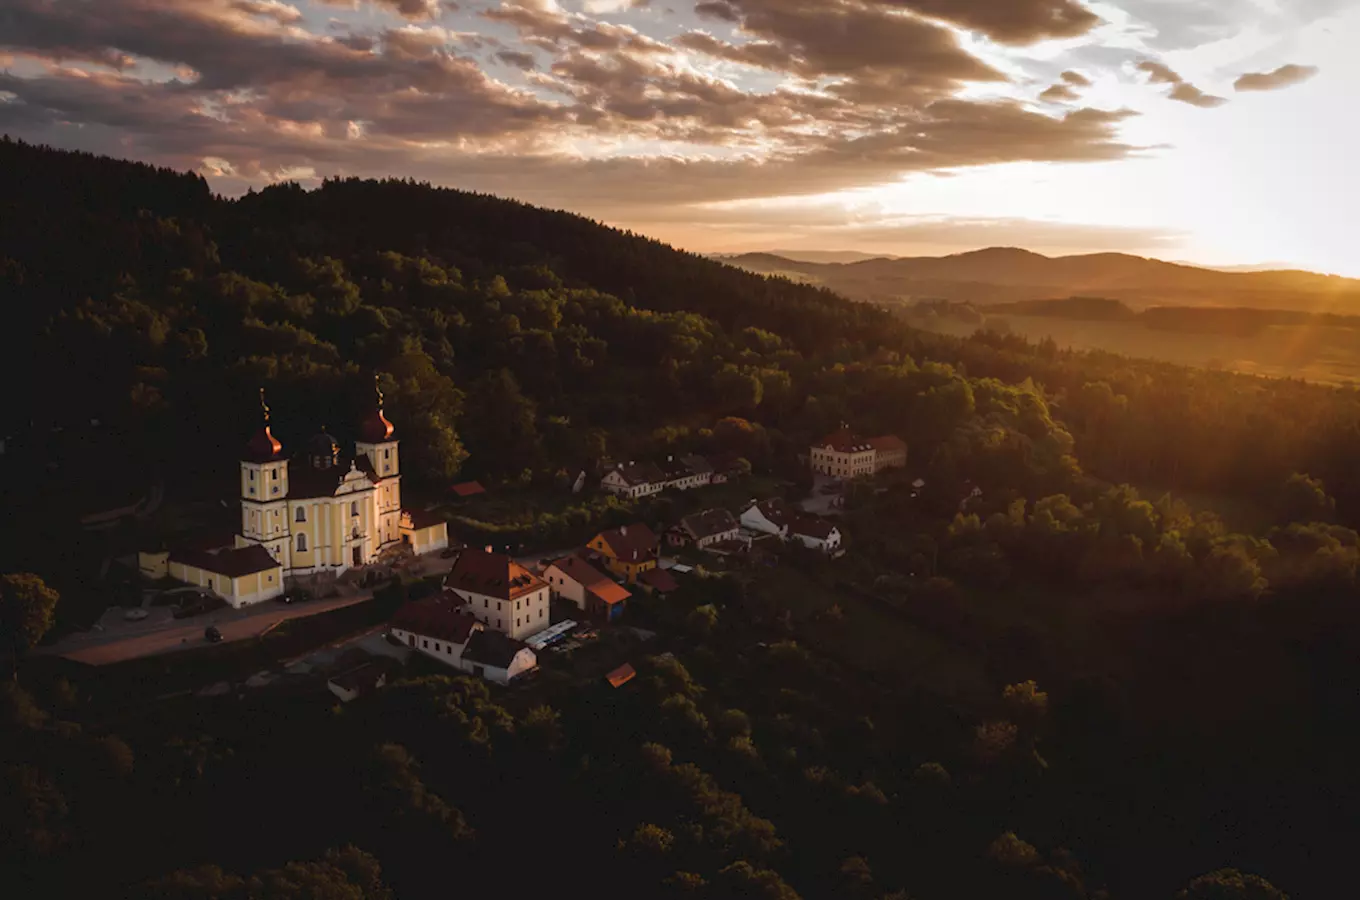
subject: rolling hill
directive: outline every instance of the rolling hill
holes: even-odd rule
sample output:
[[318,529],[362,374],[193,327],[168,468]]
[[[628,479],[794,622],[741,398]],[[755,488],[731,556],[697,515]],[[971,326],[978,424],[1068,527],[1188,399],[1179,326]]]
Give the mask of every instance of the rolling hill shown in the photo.
[[1156,305],[1248,307],[1347,313],[1360,312],[1360,280],[1293,270],[1249,272],[1215,270],[1116,253],[1050,257],[1017,248],[990,248],[944,257],[878,258],[849,263],[822,263],[794,260],[772,254],[754,253],[726,258],[727,263],[758,273],[783,275],[822,285],[852,297],[886,303],[932,299],[965,300],[982,305],[1080,295],[1106,297],[1139,308]]

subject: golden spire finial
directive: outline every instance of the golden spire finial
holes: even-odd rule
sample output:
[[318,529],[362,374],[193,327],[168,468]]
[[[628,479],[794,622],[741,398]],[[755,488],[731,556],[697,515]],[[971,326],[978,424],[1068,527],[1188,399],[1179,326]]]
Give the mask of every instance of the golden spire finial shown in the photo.
[[259,387],[259,397],[262,410],[264,423],[267,425],[270,419],[270,409],[266,401],[264,387]]
[[374,383],[377,401],[377,408],[381,411],[384,406],[384,395],[381,389],[380,382],[380,373],[375,372],[374,377]]

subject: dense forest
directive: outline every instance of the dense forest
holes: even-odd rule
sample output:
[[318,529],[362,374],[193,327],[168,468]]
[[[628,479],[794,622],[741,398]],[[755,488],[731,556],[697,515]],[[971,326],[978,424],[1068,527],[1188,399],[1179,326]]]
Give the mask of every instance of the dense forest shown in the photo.
[[[3,572],[37,572],[65,598],[89,589],[84,543],[67,539],[91,492],[158,479],[176,499],[229,498],[236,450],[259,421],[258,387],[267,388],[275,434],[294,447],[325,424],[342,437],[370,399],[376,372],[403,441],[404,479],[431,495],[457,476],[531,488],[598,460],[697,448],[729,453],[798,482],[797,451],[841,422],[908,440],[908,472],[852,491],[845,521],[853,554],[834,564],[794,554],[784,564],[803,586],[851,591],[980,664],[983,674],[960,690],[866,671],[852,643],[855,611],[834,605],[809,613],[769,575],[693,579],[673,601],[641,603],[629,614],[661,635],[635,654],[641,677],[621,690],[545,678],[530,691],[497,695],[478,682],[421,673],[339,712],[309,696],[144,701],[158,690],[154,666],[94,674],[26,663],[1,696],[0,872],[26,896],[416,898],[476,889],[517,897],[586,884],[599,896],[775,897],[1265,898],[1325,896],[1350,877],[1345,853],[1356,832],[1360,535],[1360,392],[1088,354],[984,332],[963,340],[922,333],[892,312],[780,279],[763,278],[568,214],[405,181],[330,180],[311,192],[287,183],[233,200],[215,197],[199,176],[0,141],[0,293],[9,311],[5,432],[6,504],[35,526],[5,543]],[[1249,506],[1257,515],[1235,520],[1217,507]],[[963,484],[982,496],[960,510]]]

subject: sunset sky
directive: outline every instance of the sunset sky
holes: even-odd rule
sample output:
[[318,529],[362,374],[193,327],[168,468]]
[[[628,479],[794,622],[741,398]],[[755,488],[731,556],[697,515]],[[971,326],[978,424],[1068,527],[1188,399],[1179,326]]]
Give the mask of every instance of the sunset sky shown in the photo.
[[704,252],[780,248],[932,255],[996,245],[1022,246],[1048,254],[1114,250],[1219,265],[1271,262],[1360,277],[1360,118],[1354,113],[1360,77],[1360,0],[445,0],[0,0],[0,132],[30,140],[197,169],[225,194],[285,178],[311,184],[330,174],[409,177],[573,210]]

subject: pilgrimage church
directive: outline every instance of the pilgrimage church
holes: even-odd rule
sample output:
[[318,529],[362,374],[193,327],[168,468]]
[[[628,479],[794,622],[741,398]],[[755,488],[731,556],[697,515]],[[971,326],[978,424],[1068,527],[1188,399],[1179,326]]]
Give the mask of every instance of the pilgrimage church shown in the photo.
[[263,420],[260,430],[246,444],[240,463],[241,527],[232,547],[182,550],[141,555],[141,571],[151,577],[168,577],[207,588],[237,608],[282,594],[284,579],[326,573],[335,575],[376,562],[391,551],[406,549],[420,555],[448,547],[447,522],[420,512],[401,509],[399,445],[394,426],[383,414],[383,395],[379,389],[374,408],[360,421],[354,455],[343,454],[338,441],[323,429],[290,457],[270,431],[269,410],[261,390]]

